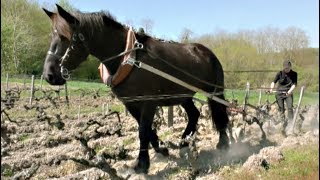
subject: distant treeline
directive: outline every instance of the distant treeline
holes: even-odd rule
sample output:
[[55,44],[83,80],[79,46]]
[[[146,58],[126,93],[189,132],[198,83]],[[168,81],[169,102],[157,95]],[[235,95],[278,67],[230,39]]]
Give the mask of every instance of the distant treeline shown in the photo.
[[[281,70],[283,59],[289,59],[292,61],[294,70],[298,72],[298,85],[305,85],[309,91],[319,91],[319,48],[309,48],[309,40],[306,34],[302,29],[295,27],[289,27],[285,29],[281,29],[274,27],[266,27],[256,30],[240,30],[235,33],[230,33],[224,30],[216,31],[210,34],[194,37],[193,36],[192,30],[186,28],[181,31],[180,41],[184,43],[193,42],[202,43],[213,51],[222,63],[224,70],[233,71],[246,70]],[[39,4],[34,0],[3,0],[1,3],[1,72],[13,74],[29,74],[40,75],[42,72],[43,62],[50,43],[51,24],[50,20],[41,8],[45,7],[53,11],[55,10],[53,5]],[[256,86],[264,85],[269,86],[275,75],[275,72],[253,72],[237,73],[225,72],[225,82],[227,87],[244,88],[247,81]],[[72,75],[76,78],[81,78],[92,80],[99,78],[98,68],[99,62],[94,57],[89,56],[88,60],[82,64]],[[61,0],[57,3],[68,9],[75,10],[67,0]]]

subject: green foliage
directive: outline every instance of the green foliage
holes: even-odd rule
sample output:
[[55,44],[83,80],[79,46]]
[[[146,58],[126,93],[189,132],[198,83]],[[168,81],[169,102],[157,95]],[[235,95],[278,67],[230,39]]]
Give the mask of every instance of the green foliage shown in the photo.
[[1,69],[3,73],[7,72],[12,73],[29,73],[37,74],[41,73],[42,65],[46,50],[45,48],[49,42],[47,35],[50,29],[49,19],[48,19],[35,1],[17,0],[16,1],[4,0],[1,5],[1,45],[2,43],[1,56],[2,60],[1,65]]
[[99,70],[98,72],[98,67],[100,63],[100,61],[96,58],[92,56],[89,56],[88,59],[81,64],[80,65],[74,72],[73,75],[74,77],[78,78],[91,80],[100,79]]
[[[284,59],[290,59],[293,64],[293,70],[298,71],[298,83],[306,86],[309,90],[317,92],[319,91],[319,48],[307,48],[308,40],[303,30],[294,27],[290,27],[282,31],[275,28],[266,27],[266,28],[256,31],[239,31],[241,32],[231,34],[224,31],[219,31],[214,33],[201,36],[192,40],[194,42],[198,42],[203,44],[213,51],[220,61],[225,71],[232,71],[269,70],[275,70],[277,71],[282,69],[282,63]],[[236,89],[244,87],[247,81],[248,81],[256,87],[264,86],[265,87],[269,87],[276,73],[277,72],[255,72],[237,73],[225,72],[225,86],[228,88],[232,88]]]
[[31,135],[29,134],[21,134],[18,138],[19,141],[25,142],[30,139]]
[[76,9],[76,8],[72,6],[68,0],[59,0],[57,4],[58,4],[66,10],[69,11],[75,11]]
[[3,176],[6,177],[10,177],[14,175],[14,172],[12,168],[4,168],[3,172],[2,173]]

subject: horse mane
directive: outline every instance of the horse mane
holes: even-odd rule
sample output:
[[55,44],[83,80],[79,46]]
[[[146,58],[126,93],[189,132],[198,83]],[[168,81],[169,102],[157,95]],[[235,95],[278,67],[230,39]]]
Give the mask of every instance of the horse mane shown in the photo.
[[[107,26],[111,26],[117,29],[125,29],[126,27],[122,24],[117,21],[116,21],[115,17],[111,15],[108,11],[104,11],[89,13],[83,13],[79,11],[75,11],[70,13],[75,17],[76,17],[79,22],[80,27],[84,27],[83,30],[86,31],[91,37],[95,32],[99,31],[103,31],[104,27]],[[72,30],[69,25],[65,20],[64,18],[57,14],[53,17],[53,28],[57,30],[57,33],[61,35],[66,37],[67,39],[71,39],[72,31]]]

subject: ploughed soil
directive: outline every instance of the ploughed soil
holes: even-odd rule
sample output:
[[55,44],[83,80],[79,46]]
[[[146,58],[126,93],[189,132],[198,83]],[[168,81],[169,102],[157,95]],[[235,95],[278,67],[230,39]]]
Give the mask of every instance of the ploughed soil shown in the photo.
[[[82,98],[81,102],[71,98],[69,108],[61,102],[54,105],[52,98],[43,99],[33,102],[33,106],[28,105],[27,101],[21,99],[14,102],[14,106],[6,109],[2,104],[1,129],[1,178],[6,179],[14,178],[19,179],[85,179],[112,179],[116,178],[131,179],[219,179],[221,172],[227,167],[238,165],[251,170],[264,168],[264,164],[271,164],[284,160],[281,152],[283,147],[318,143],[319,135],[319,105],[308,106],[304,112],[298,118],[302,128],[294,130],[297,132],[286,137],[280,133],[281,123],[276,125],[274,121],[267,118],[258,118],[259,121],[264,122],[262,127],[266,134],[266,138],[262,138],[262,132],[257,123],[248,123],[243,120],[241,115],[230,115],[230,119],[233,123],[233,135],[234,141],[230,145],[230,149],[226,151],[221,151],[216,148],[219,136],[214,127],[206,106],[197,105],[201,113],[196,135],[187,138],[191,147],[179,148],[180,138],[187,124],[185,113],[181,108],[175,106],[174,111],[173,127],[167,127],[167,108],[163,108],[163,113],[160,113],[160,117],[156,116],[154,124],[163,147],[168,147],[170,156],[164,156],[154,151],[150,146],[149,151],[151,165],[148,174],[136,174],[133,169],[139,152],[138,125],[130,114],[120,113],[118,118],[117,113],[106,116],[107,110],[102,115],[101,106],[105,100],[89,96]],[[121,106],[120,102],[115,99],[110,100],[110,106]],[[77,114],[79,104],[81,104],[81,114]],[[276,112],[271,109],[268,113],[275,116]],[[292,126],[292,121],[288,126],[288,135]],[[84,107],[96,107],[95,111]],[[256,112],[250,112],[254,116]]]

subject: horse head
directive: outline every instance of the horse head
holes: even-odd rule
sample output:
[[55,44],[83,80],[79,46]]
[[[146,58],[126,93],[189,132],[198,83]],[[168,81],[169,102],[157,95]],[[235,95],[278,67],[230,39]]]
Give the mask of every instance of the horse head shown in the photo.
[[[51,43],[48,51],[46,56],[43,70],[43,74],[45,79],[49,84],[54,85],[63,85],[70,76],[69,71],[73,70],[81,64],[88,57],[89,53],[86,47],[82,49],[83,45],[78,45],[79,42],[84,40],[84,35],[80,33],[78,34],[76,33],[78,29],[79,23],[76,17],[72,15],[66,11],[61,7],[57,5],[58,12],[56,13],[51,12],[43,8],[45,12],[50,18],[52,22]],[[76,45],[77,49],[72,49]]]

